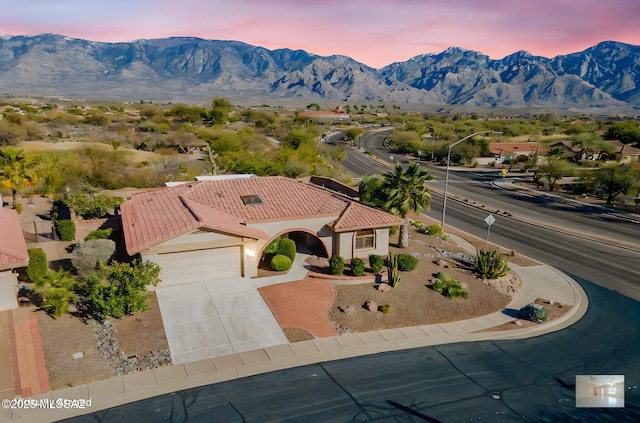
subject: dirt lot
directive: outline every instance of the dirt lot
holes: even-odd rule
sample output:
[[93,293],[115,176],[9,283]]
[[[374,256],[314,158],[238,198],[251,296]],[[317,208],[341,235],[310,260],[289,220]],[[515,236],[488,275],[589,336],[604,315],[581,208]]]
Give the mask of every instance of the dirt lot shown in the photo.
[[[445,242],[431,236],[419,233],[412,228],[410,234],[413,239],[408,249],[399,249],[392,247],[391,250],[402,253],[424,255],[420,257],[418,266],[413,272],[401,272],[401,280],[398,286],[385,293],[378,290],[376,283],[353,285],[335,285],[336,300],[328,316],[330,320],[336,322],[342,330],[347,328],[353,332],[358,332],[446,322],[467,319],[488,314],[502,309],[510,302],[511,297],[490,287],[457,262],[450,260],[445,260],[455,267],[446,269],[436,264],[437,258],[426,257],[427,253],[434,255],[438,252],[434,248],[456,252],[464,252],[451,241]],[[449,299],[431,289],[431,280],[434,274],[444,269],[452,278],[458,280],[469,293],[469,299]],[[370,300],[380,305],[389,304],[392,312],[385,314],[380,312],[372,313],[363,307],[364,303]],[[344,307],[350,305],[355,306],[355,312],[348,314],[340,311],[338,307]]]
[[[38,319],[49,380],[52,389],[58,389],[116,376],[117,363],[104,357],[97,349],[95,333],[96,323],[93,319],[84,324],[78,317],[66,314],[57,319],[52,318],[42,311],[36,311]],[[137,355],[141,356],[157,350],[168,349],[160,312],[155,295],[148,300],[149,310],[120,319],[110,319],[115,327],[115,337],[126,356]],[[82,358],[74,359],[73,354],[80,352],[84,354]]]

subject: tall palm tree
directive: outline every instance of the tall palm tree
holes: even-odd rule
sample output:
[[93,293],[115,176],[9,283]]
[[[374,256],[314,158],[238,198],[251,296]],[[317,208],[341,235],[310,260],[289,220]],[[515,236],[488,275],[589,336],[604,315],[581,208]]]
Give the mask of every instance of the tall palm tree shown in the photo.
[[429,208],[429,202],[431,197],[428,189],[425,185],[425,181],[432,179],[431,173],[423,169],[416,163],[410,163],[406,170],[399,164],[396,165],[393,171],[383,175],[384,179],[382,187],[387,199],[383,207],[387,211],[404,219],[405,223],[400,229],[400,248],[408,248],[409,240],[408,232],[409,220],[406,215],[411,211],[418,213],[424,208]]
[[37,176],[35,172],[35,168],[39,162],[33,155],[24,154],[24,150],[19,150],[8,148],[0,151],[0,183],[3,187],[12,189],[12,201],[14,209],[16,205],[16,198],[18,191],[27,185],[36,182]]

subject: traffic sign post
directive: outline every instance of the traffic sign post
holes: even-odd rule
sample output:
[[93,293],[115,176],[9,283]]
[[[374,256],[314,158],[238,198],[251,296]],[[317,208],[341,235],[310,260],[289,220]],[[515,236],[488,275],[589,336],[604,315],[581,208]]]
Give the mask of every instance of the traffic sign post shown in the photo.
[[486,243],[488,244],[489,237],[490,233],[491,226],[496,220],[491,213],[486,219],[485,217],[485,221],[488,227],[487,232]]

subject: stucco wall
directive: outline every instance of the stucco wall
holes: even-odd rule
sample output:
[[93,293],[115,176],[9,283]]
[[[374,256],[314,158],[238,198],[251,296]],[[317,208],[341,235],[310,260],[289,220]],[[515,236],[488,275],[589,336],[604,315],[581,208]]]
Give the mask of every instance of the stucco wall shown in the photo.
[[359,257],[365,259],[370,255],[373,254],[384,256],[388,255],[389,236],[389,232],[388,228],[374,230],[376,233],[375,248],[355,251],[355,232],[336,233],[336,253],[346,259],[350,259],[354,257]]

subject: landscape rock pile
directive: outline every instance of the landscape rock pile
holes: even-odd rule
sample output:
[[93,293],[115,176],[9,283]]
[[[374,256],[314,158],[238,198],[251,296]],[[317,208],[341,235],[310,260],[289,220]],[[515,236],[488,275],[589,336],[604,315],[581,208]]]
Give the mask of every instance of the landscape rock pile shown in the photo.
[[117,375],[121,375],[138,372],[172,364],[170,351],[166,349],[151,352],[141,357],[136,355],[128,356],[120,349],[117,339],[113,336],[115,329],[114,324],[106,320],[97,324],[95,330],[94,334],[98,351],[102,354],[104,358],[115,363]]

